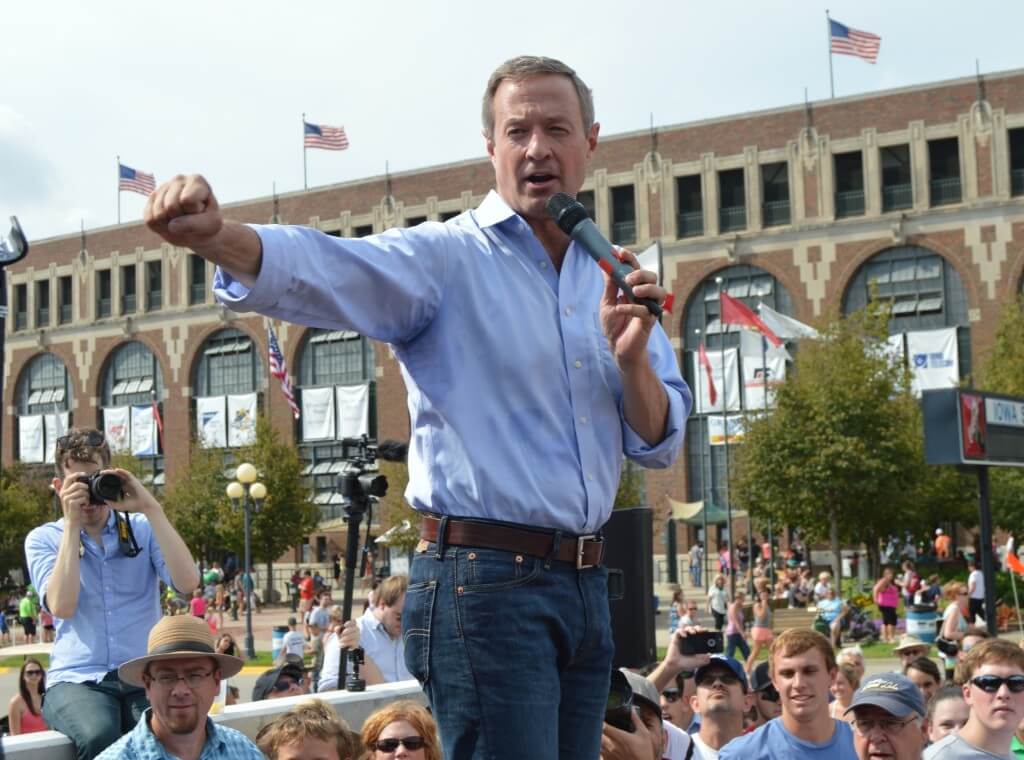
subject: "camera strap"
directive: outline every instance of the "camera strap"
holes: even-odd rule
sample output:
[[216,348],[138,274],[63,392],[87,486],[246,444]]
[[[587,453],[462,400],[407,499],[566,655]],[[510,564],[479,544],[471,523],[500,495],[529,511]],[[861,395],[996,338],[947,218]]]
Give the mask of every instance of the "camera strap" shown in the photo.
[[118,512],[114,509],[115,520],[118,539],[121,551],[127,557],[133,558],[140,554],[141,550],[136,540],[127,512]]

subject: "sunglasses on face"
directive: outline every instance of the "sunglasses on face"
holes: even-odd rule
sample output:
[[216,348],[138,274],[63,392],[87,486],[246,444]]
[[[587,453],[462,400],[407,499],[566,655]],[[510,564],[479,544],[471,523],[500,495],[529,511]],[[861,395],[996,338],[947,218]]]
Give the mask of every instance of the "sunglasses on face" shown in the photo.
[[285,679],[275,682],[272,688],[273,691],[278,692],[289,690],[293,685],[303,687],[304,679],[300,678],[298,679]]
[[94,447],[100,446],[105,442],[104,434],[98,431],[92,431],[83,435],[79,433],[73,434],[69,434],[58,437],[56,442],[58,447],[62,449],[66,449],[73,444]]
[[677,689],[667,689],[662,692],[662,695],[667,703],[673,704],[677,702],[681,697],[681,692]]
[[734,673],[728,672],[713,672],[704,674],[697,681],[697,686],[711,686],[717,680],[727,686],[736,685],[740,683],[739,678]]
[[425,742],[423,738],[419,736],[406,736],[408,737],[380,739],[372,743],[372,748],[385,753],[391,753],[396,751],[400,745],[411,751],[419,750],[424,746]]
[[36,676],[42,676],[44,671],[36,669],[31,670],[25,670],[24,675],[29,677]]
[[771,702],[776,703],[780,702],[780,695],[776,688],[772,685],[769,685],[759,692],[761,699]]
[[1005,678],[993,675],[984,675],[971,678],[971,683],[987,693],[996,693],[1005,682],[1009,691],[1013,693],[1019,693],[1024,692],[1024,675],[1013,675]]

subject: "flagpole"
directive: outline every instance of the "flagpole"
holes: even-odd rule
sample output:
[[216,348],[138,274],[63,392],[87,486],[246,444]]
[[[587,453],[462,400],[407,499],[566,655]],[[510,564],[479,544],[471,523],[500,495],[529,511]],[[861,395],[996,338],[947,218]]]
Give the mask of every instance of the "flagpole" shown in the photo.
[[725,467],[724,493],[726,510],[728,541],[728,552],[730,575],[730,593],[733,598],[735,594],[735,581],[736,571],[734,559],[734,553],[735,543],[732,528],[732,517],[731,502],[729,492],[730,467],[729,456],[728,405],[728,394],[725,355],[725,324],[723,320],[722,295],[724,284],[723,278],[719,276],[714,279],[718,286],[719,302],[719,331],[721,343],[720,351],[722,370],[722,415],[723,419]]
[[832,53],[831,38],[832,40],[831,25],[831,21],[828,8],[826,9],[826,13],[828,40],[829,62],[830,84],[830,97],[834,100],[834,86]]
[[117,174],[117,222],[119,226],[121,222],[120,192],[120,159],[119,154],[116,158],[118,167]]
[[306,122],[305,118],[306,114],[303,112],[302,117],[303,126],[302,130],[303,138],[303,159],[304,181],[304,190],[308,189],[307,166],[305,136],[305,126]]
[[[702,483],[701,498],[704,503],[702,508],[703,526],[703,541],[705,545],[704,556],[701,557],[701,576],[706,592],[708,588],[706,553],[706,548],[708,544],[708,525],[707,516],[709,480],[707,476],[709,468],[706,468],[706,460],[710,460],[710,446],[707,435],[707,414],[701,417],[702,429],[702,440],[700,448],[701,462],[701,479]],[[700,373],[704,371],[698,359],[697,378],[697,384],[701,386]],[[702,341],[700,328],[696,328],[695,332],[698,337],[698,345]],[[706,448],[708,455],[704,456]]]

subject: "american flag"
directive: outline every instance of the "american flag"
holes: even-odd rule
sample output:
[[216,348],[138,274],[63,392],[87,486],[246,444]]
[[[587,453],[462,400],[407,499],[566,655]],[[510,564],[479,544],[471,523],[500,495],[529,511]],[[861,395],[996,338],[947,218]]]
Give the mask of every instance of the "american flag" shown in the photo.
[[288,377],[286,363],[280,349],[277,337],[272,326],[268,324],[268,344],[270,373],[280,381],[282,390],[296,420],[300,418],[300,412],[291,383]]
[[132,191],[147,196],[156,189],[154,175],[139,171],[125,165],[119,164],[119,183],[118,187],[119,191]]
[[831,49],[832,53],[857,56],[873,64],[876,63],[880,46],[881,38],[874,34],[848,27],[841,23],[830,19],[830,29]]
[[350,146],[344,127],[335,127],[324,125],[312,124],[304,121],[304,147],[309,148],[316,148],[328,150],[345,150]]

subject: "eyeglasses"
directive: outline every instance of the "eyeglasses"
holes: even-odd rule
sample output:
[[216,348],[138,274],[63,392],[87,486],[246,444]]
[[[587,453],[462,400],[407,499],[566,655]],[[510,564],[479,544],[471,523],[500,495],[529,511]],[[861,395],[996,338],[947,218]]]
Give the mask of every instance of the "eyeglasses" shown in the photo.
[[43,676],[43,671],[39,669],[32,669],[30,670],[25,670],[23,675],[31,677],[38,676]]
[[149,677],[164,689],[170,689],[174,687],[179,680],[183,680],[189,688],[194,689],[199,688],[212,675],[213,671],[200,672],[198,671],[183,675],[179,675],[175,673],[161,673],[155,676]]
[[667,689],[662,692],[662,695],[666,702],[673,704],[677,702],[681,697],[681,692],[676,689]]
[[100,446],[104,443],[105,438],[103,433],[98,431],[89,431],[85,433],[76,433],[68,434],[58,437],[56,441],[58,448],[65,449],[73,444],[95,447]]
[[996,693],[1005,682],[1010,692],[1017,693],[1024,691],[1024,675],[1013,675],[1005,678],[993,675],[984,675],[971,678],[971,683],[987,693]]
[[297,679],[290,679],[280,680],[274,683],[272,687],[271,687],[274,692],[279,692],[288,690],[293,686],[297,686],[302,687],[304,683],[304,678],[299,678]]
[[774,703],[778,703],[780,700],[780,695],[776,688],[770,684],[758,692],[761,698]]
[[711,673],[704,673],[697,681],[697,686],[712,686],[716,680],[720,681],[727,686],[735,685],[740,683],[739,677],[730,672],[715,672]]
[[908,719],[902,720],[893,718],[872,720],[864,719],[857,719],[853,721],[854,730],[862,737],[867,738],[872,732],[876,728],[880,729],[885,735],[893,736],[901,732],[904,727],[916,718],[912,717]]
[[415,735],[399,738],[394,738],[380,739],[371,743],[371,748],[386,753],[390,753],[395,752],[400,745],[411,751],[421,749],[425,744],[425,740],[420,736]]

